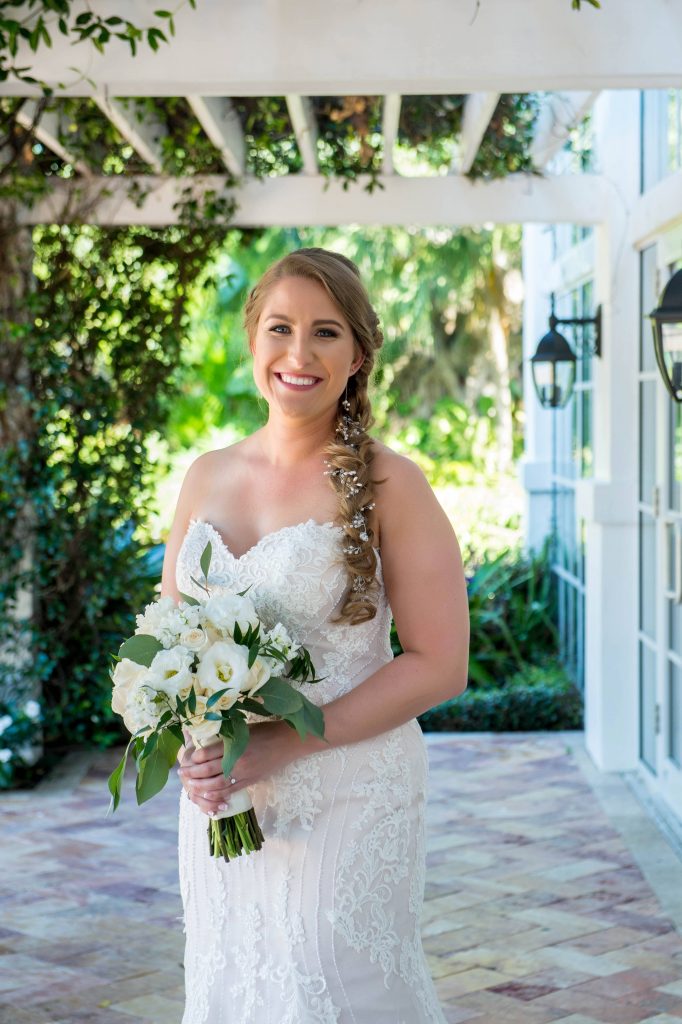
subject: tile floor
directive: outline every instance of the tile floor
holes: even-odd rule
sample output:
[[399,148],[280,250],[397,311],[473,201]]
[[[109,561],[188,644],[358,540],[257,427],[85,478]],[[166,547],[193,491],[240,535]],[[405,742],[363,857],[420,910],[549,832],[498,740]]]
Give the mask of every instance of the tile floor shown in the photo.
[[[580,734],[432,734],[427,737],[430,761],[427,877],[423,924],[424,945],[449,1024],[682,1024],[682,939],[666,905],[665,886],[656,885],[655,866],[644,875],[633,851],[590,782]],[[116,815],[107,817],[106,781],[119,752],[71,755],[37,790],[0,796],[0,1024],[180,1024],[183,1000],[181,907],[177,881],[176,838],[178,783],[176,779],[140,813],[130,786]],[[647,818],[652,850],[660,843],[660,861],[667,859],[665,879],[682,879],[682,866]]]

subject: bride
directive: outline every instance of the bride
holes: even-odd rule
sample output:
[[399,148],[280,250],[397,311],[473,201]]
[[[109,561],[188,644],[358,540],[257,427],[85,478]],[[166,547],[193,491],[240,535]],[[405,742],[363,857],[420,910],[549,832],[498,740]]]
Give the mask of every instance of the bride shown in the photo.
[[[445,1022],[423,952],[419,925],[424,896],[427,754],[417,715],[465,690],[470,626],[460,550],[450,523],[418,466],[369,436],[372,417],[367,385],[383,335],[355,264],[341,254],[315,247],[292,251],[270,267],[250,293],[244,316],[256,385],[270,408],[266,425],[235,445],[202,455],[191,465],[182,486],[164,560],[162,595],[201,594],[193,582],[206,541],[213,545],[209,586],[246,589],[266,625],[280,621],[309,650],[321,683],[301,684],[307,697],[324,708],[326,742],[310,735],[305,741],[285,722],[248,714],[251,742],[227,780],[221,770],[222,743],[194,749],[190,742],[180,753],[179,865],[185,936],[185,1024],[441,1024]],[[206,819],[246,786],[266,840],[261,850],[228,863],[207,855]],[[394,660],[388,639],[393,615],[404,653]]]

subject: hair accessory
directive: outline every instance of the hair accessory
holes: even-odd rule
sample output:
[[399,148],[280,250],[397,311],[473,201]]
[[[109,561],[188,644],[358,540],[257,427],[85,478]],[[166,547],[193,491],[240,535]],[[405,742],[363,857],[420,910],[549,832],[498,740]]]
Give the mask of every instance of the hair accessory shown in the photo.
[[234,784],[238,781],[235,778],[231,777],[230,779],[230,783],[233,784]]

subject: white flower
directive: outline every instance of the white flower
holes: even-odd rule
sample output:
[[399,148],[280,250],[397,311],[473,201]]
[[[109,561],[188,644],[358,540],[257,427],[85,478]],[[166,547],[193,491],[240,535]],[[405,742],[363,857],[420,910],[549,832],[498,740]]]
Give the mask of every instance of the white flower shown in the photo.
[[271,675],[271,669],[269,663],[272,659],[265,659],[257,657],[249,672],[245,690],[249,695],[253,695],[262,686],[267,682]]
[[12,717],[9,715],[3,715],[0,719],[0,736],[12,725],[13,721]]
[[0,763],[5,763],[9,761],[12,757],[12,752],[10,748],[0,749]]
[[199,694],[196,698],[196,705],[195,714],[191,717],[194,719],[187,727],[195,746],[207,746],[218,734],[222,723],[218,720],[206,720],[201,717],[206,711],[206,707],[207,697]]
[[116,664],[112,675],[114,686],[112,697],[112,709],[116,714],[124,715],[130,694],[145,674],[147,669],[130,659],[124,658]]
[[144,670],[144,674],[137,684],[130,689],[123,714],[124,722],[131,734],[137,732],[143,728],[155,728],[161,715],[167,708],[162,704],[156,702],[156,689],[147,683],[147,670]]
[[[183,646],[177,645],[171,649],[157,652],[152,661],[147,674],[146,683],[157,691],[171,698],[179,696],[183,699],[188,695],[194,680],[191,670],[194,659],[194,653]],[[168,710],[166,703],[163,710]]]
[[136,615],[137,628],[135,632],[156,636],[156,633],[164,627],[169,616],[176,608],[175,602],[169,595],[147,605],[143,613]]
[[35,721],[40,717],[41,710],[40,705],[36,700],[28,700],[24,707],[24,713],[31,719]]
[[259,619],[253,603],[246,597],[228,593],[211,596],[204,606],[204,620],[209,629],[209,637],[211,628],[217,637],[224,639],[232,636],[236,622],[244,634],[251,625],[255,629],[259,624]]
[[200,660],[196,675],[203,692],[206,696],[224,688],[235,691],[238,696],[249,678],[248,651],[244,646],[224,641],[218,641],[209,648]]
[[207,645],[208,641],[207,635],[200,626],[185,629],[180,635],[180,644],[194,652],[199,652]]
[[180,611],[186,627],[192,629],[202,625],[203,615],[203,607],[200,605],[191,605],[186,602],[181,602],[178,607]]
[[278,623],[267,633],[267,640],[287,657],[290,657],[298,651],[301,645],[293,640],[286,628],[282,623]]

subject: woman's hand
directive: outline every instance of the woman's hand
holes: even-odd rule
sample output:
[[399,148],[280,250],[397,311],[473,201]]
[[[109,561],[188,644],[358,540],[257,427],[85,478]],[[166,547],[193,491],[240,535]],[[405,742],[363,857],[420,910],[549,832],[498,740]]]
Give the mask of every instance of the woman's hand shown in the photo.
[[234,764],[230,777],[238,780],[234,785],[222,773],[223,742],[221,738],[206,747],[190,748],[183,756],[179,773],[183,785],[189,797],[205,813],[210,815],[225,807],[234,793],[277,772],[303,753],[302,745],[296,731],[282,721],[249,724],[250,739],[246,751]]

